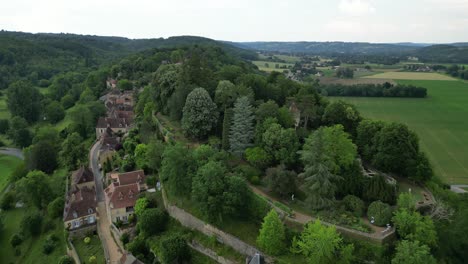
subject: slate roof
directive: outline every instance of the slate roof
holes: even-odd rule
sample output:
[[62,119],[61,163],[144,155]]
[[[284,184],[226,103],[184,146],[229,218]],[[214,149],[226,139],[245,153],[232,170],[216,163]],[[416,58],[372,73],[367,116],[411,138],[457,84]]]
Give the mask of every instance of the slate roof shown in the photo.
[[130,172],[123,173],[119,173],[117,176],[117,180],[119,184],[120,185],[124,185],[136,183],[144,183],[145,181],[145,174],[143,170],[139,170]]
[[79,184],[83,183],[90,182],[94,181],[94,175],[92,171],[87,167],[83,166],[81,166],[78,170],[73,172],[72,175],[73,184]]
[[74,190],[70,191],[67,197],[67,200],[64,209],[63,221],[67,221],[83,217],[84,216],[96,213],[97,202],[96,199],[96,193],[94,188],[82,187],[84,188],[79,188],[75,186]]
[[131,126],[131,125],[133,122],[133,118],[114,118],[100,117],[97,123],[96,129],[97,128],[108,128],[106,127],[115,128],[123,128]]
[[136,201],[138,198],[138,194],[140,193],[139,188],[139,184],[137,183],[119,186],[117,183],[112,183],[109,187],[105,189],[105,191],[109,205],[113,205],[110,207],[114,209],[118,208],[122,208],[131,207],[135,206]]

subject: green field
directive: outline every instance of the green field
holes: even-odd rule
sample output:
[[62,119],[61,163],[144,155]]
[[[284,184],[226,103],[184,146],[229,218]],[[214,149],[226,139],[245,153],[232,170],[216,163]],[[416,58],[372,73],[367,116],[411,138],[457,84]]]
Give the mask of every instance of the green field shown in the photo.
[[457,80],[452,77],[445,75],[444,75],[437,73],[432,73],[412,72],[386,72],[382,73],[369,76],[363,77],[366,78],[391,79],[406,80],[443,80],[450,81]]
[[8,183],[8,179],[10,175],[15,169],[22,161],[18,158],[11,156],[4,155],[0,154],[0,193],[1,193]]
[[421,141],[421,146],[430,159],[438,176],[448,184],[468,184],[468,87],[468,83],[460,81],[422,81],[400,80],[399,83],[421,86],[427,88],[429,97],[424,99],[406,98],[397,98],[333,97],[332,100],[342,99],[355,104],[365,117],[389,121],[398,121],[406,124],[417,133]]
[[[286,69],[279,68],[275,68],[275,66],[277,63],[279,67],[284,66],[288,67],[288,66],[292,67],[295,65],[291,63],[285,63],[266,61],[253,61],[252,63],[256,65],[261,71],[271,72],[272,71],[276,71],[281,72]],[[265,65],[268,64],[268,67]]]

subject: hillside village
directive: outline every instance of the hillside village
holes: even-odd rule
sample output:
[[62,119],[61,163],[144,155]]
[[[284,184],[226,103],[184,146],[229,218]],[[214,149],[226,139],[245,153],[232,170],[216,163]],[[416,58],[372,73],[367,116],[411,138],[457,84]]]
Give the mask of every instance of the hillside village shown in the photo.
[[[6,146],[0,149],[0,263],[113,263],[117,264],[146,263],[229,263],[259,264],[264,263],[464,263],[468,242],[462,234],[467,225],[468,205],[463,150],[464,102],[466,98],[465,65],[452,65],[445,61],[431,61],[418,49],[400,45],[344,43],[338,45],[360,50],[356,53],[338,52],[309,53],[281,52],[239,48],[237,44],[195,37],[178,37],[166,39],[136,40],[91,36],[0,32],[0,73],[8,72],[8,78],[0,77],[0,142]],[[322,45],[336,48],[332,42]]]

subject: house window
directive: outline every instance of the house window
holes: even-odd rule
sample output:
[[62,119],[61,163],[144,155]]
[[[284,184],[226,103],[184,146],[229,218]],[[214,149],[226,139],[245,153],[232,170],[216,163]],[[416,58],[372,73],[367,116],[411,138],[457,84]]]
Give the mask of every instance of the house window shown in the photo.
[[91,208],[89,208],[88,211],[89,214],[92,214],[93,213],[93,209]]
[[127,216],[123,216],[122,219],[123,222],[127,222]]
[[89,216],[88,221],[89,224],[91,224],[95,222],[94,216]]
[[78,228],[80,225],[80,221],[78,220],[74,220],[72,226],[74,228]]

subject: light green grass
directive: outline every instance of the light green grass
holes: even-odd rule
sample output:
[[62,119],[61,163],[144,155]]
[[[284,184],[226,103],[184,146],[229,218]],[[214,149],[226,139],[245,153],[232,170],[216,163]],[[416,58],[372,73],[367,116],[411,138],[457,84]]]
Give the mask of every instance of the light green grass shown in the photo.
[[[285,63],[266,61],[253,61],[253,65],[254,64],[262,71],[270,72],[272,71],[276,71],[281,72],[286,69],[279,68],[275,68],[275,66],[277,63],[279,67],[284,66],[288,67],[289,66],[293,67],[295,65],[291,63]],[[268,64],[268,67],[265,65]]]
[[104,251],[103,250],[101,241],[100,241],[98,236],[94,235],[96,236],[89,237],[91,238],[91,240],[89,244],[84,243],[84,238],[80,237],[73,240],[73,245],[74,245],[80,259],[82,263],[88,263],[91,256],[95,256],[97,259],[97,263],[101,264],[105,263]]
[[[41,234],[41,236],[32,240],[30,248],[22,248],[22,253],[23,257],[17,263],[33,264],[40,263],[57,263],[57,260],[62,256],[66,254],[66,246],[64,233],[63,222],[59,219],[54,220],[55,228],[49,232]],[[49,234],[54,234],[59,239],[56,242],[56,246],[53,252],[49,255],[45,255],[42,251],[44,242],[46,238]]]
[[374,75],[363,77],[366,78],[372,78],[389,79],[410,80],[441,80],[450,81],[457,80],[449,76],[436,73],[432,73],[410,72],[384,72],[386,73],[382,73]]
[[7,106],[6,95],[2,95],[4,96],[0,96],[0,119],[8,119],[10,118],[10,114]]
[[22,163],[22,160],[16,157],[0,154],[0,193],[2,192],[8,183],[8,179],[11,174],[16,168],[18,166]]
[[365,117],[382,120],[402,122],[406,124],[419,135],[421,148],[429,157],[437,175],[445,182],[449,184],[468,184],[468,84],[461,81],[414,81],[404,80],[397,83],[416,85],[428,88],[428,98],[421,99],[409,98],[372,98],[356,97],[330,98],[334,100],[341,99],[354,104]]
[[[4,212],[4,228],[0,237],[0,263],[10,264],[11,263],[17,264],[53,263],[57,263],[57,260],[62,256],[66,254],[66,248],[64,238],[63,223],[58,219],[54,222],[56,227],[52,230],[36,238],[26,238],[20,246],[21,252],[21,256],[15,256],[14,250],[9,241],[11,236],[15,233],[20,231],[20,224],[21,220],[27,211],[27,208],[22,208],[20,209],[15,209]],[[42,251],[43,244],[46,237],[52,233],[56,235],[59,240],[56,242],[56,246],[53,252],[49,255],[45,255]]]
[[[15,263],[16,258],[14,255],[14,251],[9,241],[12,235],[20,230],[20,221],[23,217],[26,211],[25,209],[13,209],[15,210],[10,210],[2,213],[4,217],[3,219],[4,227],[0,236],[0,263]],[[24,244],[21,245],[24,246]]]

